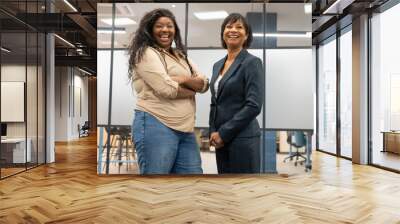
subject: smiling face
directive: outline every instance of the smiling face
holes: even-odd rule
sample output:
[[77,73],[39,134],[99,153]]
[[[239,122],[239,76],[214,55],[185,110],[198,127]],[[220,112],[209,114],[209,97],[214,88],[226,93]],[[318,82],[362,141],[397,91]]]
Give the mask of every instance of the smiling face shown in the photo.
[[225,26],[223,34],[223,39],[228,49],[229,48],[242,48],[248,37],[247,33],[246,35],[246,30],[243,24],[240,20],[237,20],[237,21],[229,23]]
[[174,23],[171,18],[165,17],[160,17],[155,23],[153,27],[153,36],[157,42],[157,44],[161,47],[165,49],[169,49],[170,48],[175,36],[175,28]]

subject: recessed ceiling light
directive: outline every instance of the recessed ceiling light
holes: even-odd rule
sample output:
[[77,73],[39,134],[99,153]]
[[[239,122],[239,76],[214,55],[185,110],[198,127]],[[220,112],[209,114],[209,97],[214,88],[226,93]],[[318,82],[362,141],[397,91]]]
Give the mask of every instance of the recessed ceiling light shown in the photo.
[[[310,32],[297,33],[291,32],[279,32],[275,33],[266,33],[265,36],[268,37],[278,37],[295,38],[310,38],[312,37],[312,33]],[[254,33],[253,36],[256,37],[261,37],[264,35],[261,33]]]
[[[112,33],[112,29],[106,28],[98,28],[97,31],[97,33],[102,34],[110,34]],[[117,34],[124,34],[126,33],[125,29],[114,29],[114,33]]]
[[310,3],[311,4],[306,3],[308,4],[304,4],[304,10],[305,14],[309,14],[312,13],[312,4]]
[[[129,25],[133,25],[137,24],[136,21],[133,20],[129,18],[124,17],[122,18],[115,18],[114,23],[114,25],[118,26]],[[112,19],[110,18],[104,18],[106,19],[101,19],[101,21],[109,25],[112,25]]]
[[173,4],[172,7],[173,8],[175,8],[177,6]]
[[196,12],[195,11],[194,16],[201,20],[212,20],[223,19],[227,17],[228,15],[229,14],[225,11],[209,11],[207,12]]

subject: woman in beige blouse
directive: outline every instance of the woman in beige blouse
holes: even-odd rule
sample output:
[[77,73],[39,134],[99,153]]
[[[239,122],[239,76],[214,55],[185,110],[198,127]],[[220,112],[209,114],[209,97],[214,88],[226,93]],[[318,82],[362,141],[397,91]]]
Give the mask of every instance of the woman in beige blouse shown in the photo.
[[[200,153],[196,141],[194,133],[195,115],[195,92],[206,92],[208,88],[208,81],[206,77],[200,74],[193,64],[188,59],[185,47],[182,43],[180,32],[174,16],[168,9],[156,9],[146,14],[142,19],[133,39],[130,49],[129,72],[134,88],[137,94],[137,102],[132,130],[135,146],[138,156],[138,161],[141,174],[202,174]],[[175,49],[171,46],[175,42]]]

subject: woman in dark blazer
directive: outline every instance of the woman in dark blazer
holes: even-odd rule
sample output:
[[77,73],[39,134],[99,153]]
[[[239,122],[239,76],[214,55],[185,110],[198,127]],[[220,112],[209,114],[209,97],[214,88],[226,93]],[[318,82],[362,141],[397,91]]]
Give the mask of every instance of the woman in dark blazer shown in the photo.
[[261,60],[248,52],[246,49],[250,46],[252,39],[252,34],[251,29],[243,16],[234,12],[226,18],[221,26],[221,39],[222,45],[227,51],[227,56],[215,63],[213,67],[213,73],[211,81],[211,92],[212,94],[209,123],[210,127],[210,144],[216,148],[216,156],[218,173],[260,173],[260,127],[256,118],[261,111],[264,92],[262,82],[263,69]]

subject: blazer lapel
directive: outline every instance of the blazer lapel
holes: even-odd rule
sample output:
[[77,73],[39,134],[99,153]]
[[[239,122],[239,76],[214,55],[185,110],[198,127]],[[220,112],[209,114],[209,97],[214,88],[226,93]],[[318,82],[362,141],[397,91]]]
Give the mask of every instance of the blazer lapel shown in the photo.
[[213,71],[212,77],[211,80],[211,88],[212,96],[215,96],[216,92],[215,94],[215,90],[214,88],[215,82],[217,79],[219,75],[219,73],[221,70],[226,60],[227,56],[224,57],[224,58],[217,62],[217,63],[214,70]]
[[[221,91],[223,90],[224,85],[228,79],[232,76],[239,67],[246,56],[247,54],[247,50],[243,49],[241,51],[236,58],[233,63],[229,68],[222,78],[219,83],[217,99],[221,95]],[[219,74],[220,70],[219,69],[217,73]]]

